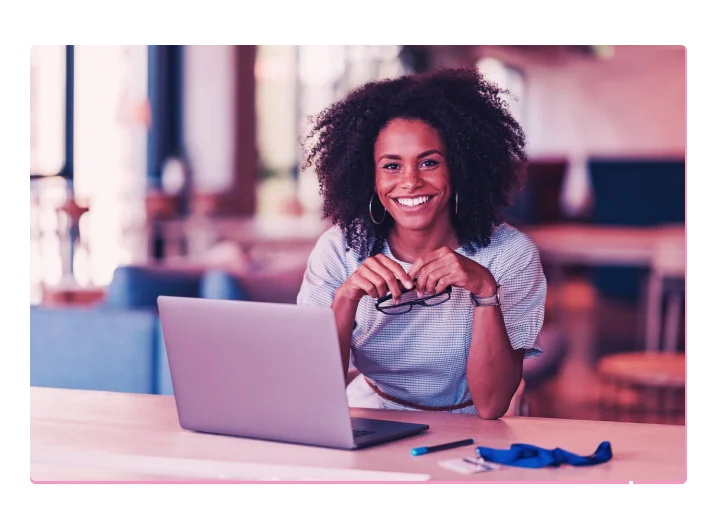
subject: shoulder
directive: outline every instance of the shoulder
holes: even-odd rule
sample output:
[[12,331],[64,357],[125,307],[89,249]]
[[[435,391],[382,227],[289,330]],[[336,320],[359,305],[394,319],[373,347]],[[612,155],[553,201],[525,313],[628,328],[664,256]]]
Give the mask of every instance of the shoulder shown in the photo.
[[331,254],[339,256],[342,256],[348,253],[347,248],[346,239],[343,231],[338,225],[333,225],[321,234],[315,245],[314,253],[325,254]]
[[348,249],[345,235],[342,229],[338,225],[333,225],[320,235],[310,256],[309,261],[323,263],[328,266],[336,267],[340,266],[346,269],[351,267],[354,268],[359,259],[359,255],[353,249]]
[[478,261],[488,267],[498,279],[507,274],[511,274],[533,265],[540,264],[540,257],[537,247],[530,237],[516,228],[506,223],[502,223],[494,229],[489,245],[478,250],[476,256]]
[[505,257],[524,255],[530,257],[538,256],[538,248],[530,237],[513,226],[503,223],[495,228],[491,238],[490,247],[494,247],[494,250],[498,251]]

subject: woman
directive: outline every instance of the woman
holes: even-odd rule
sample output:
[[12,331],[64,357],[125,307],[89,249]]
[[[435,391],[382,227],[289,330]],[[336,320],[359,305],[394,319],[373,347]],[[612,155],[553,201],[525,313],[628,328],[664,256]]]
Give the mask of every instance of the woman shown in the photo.
[[[349,406],[460,412],[495,420],[504,415],[521,380],[523,357],[540,353],[538,335],[543,322],[546,283],[537,249],[528,237],[500,220],[517,180],[517,170],[526,159],[524,134],[501,100],[502,92],[474,70],[449,70],[366,84],[318,115],[310,132],[306,166],[315,165],[324,199],[324,216],[335,224],[321,236],[309,258],[297,304],[333,307],[345,373],[351,361],[361,374],[348,387]],[[389,296],[378,308],[376,301]]]

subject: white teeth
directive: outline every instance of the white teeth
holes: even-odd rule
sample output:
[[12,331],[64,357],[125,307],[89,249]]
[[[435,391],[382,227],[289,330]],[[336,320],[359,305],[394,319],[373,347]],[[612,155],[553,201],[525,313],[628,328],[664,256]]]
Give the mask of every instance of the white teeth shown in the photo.
[[411,199],[401,198],[397,199],[398,203],[405,206],[412,207],[422,204],[428,201],[431,198],[428,196],[424,196]]

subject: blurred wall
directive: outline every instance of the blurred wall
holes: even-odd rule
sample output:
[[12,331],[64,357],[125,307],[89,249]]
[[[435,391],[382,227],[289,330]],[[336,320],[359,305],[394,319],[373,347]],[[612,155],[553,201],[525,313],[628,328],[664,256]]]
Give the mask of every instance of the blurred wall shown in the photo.
[[427,48],[430,68],[474,66],[478,60],[488,56],[522,72],[522,99],[520,120],[526,134],[528,155],[532,158],[558,158],[568,160],[567,174],[562,190],[562,207],[569,216],[580,216],[590,207],[591,185],[586,162],[590,156],[655,158],[670,157],[683,158],[685,151],[685,74],[685,48],[681,46],[614,46],[604,55],[587,54],[568,46],[431,46]]
[[617,46],[611,59],[573,59],[563,67],[550,67],[535,61],[525,64],[527,85],[526,128],[530,154],[535,155],[556,155],[565,154],[653,156],[670,155],[683,156],[685,148],[685,55],[684,47],[631,46]]
[[612,57],[588,55],[562,47],[478,46],[431,46],[432,67],[472,66],[481,57],[492,57],[521,70],[524,76],[524,114],[522,122],[527,136],[529,153],[533,156],[579,157],[588,155],[683,156],[685,147],[685,48],[681,46],[614,46]]

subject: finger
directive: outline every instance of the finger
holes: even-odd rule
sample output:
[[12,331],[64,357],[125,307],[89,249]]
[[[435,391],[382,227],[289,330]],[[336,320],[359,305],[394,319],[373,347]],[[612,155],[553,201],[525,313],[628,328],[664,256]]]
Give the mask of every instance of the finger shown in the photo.
[[436,251],[436,258],[421,268],[421,269],[418,275],[424,286],[426,293],[433,293],[436,285],[434,280],[432,284],[428,284],[430,275],[430,273],[440,269],[447,268],[445,274],[453,273],[456,269],[458,265],[457,261],[458,257],[457,253],[446,247]]
[[448,274],[439,279],[435,287],[435,293],[440,293],[444,291],[449,286],[453,285],[455,281],[453,274]]
[[445,255],[447,248],[441,248],[439,249],[421,256],[414,262],[409,270],[408,275],[412,278],[416,277],[422,269],[429,264]]
[[379,275],[385,280],[387,288],[391,293],[395,301],[401,298],[402,293],[397,279],[392,270],[386,267],[385,265],[374,259],[369,259],[367,264],[370,269]]
[[405,271],[401,265],[389,258],[382,254],[378,254],[375,258],[381,264],[387,268],[391,270],[395,277],[403,283],[406,289],[412,289],[414,288],[412,277],[407,273]]
[[379,297],[376,287],[372,282],[357,274],[352,283],[353,287],[358,290],[360,290],[370,297],[375,299]]
[[452,272],[452,268],[449,266],[444,266],[435,269],[429,273],[426,283],[426,292],[432,294],[437,293],[439,281],[442,279],[449,277]]
[[436,259],[423,267],[418,274],[416,281],[416,287],[419,297],[424,296],[428,292],[432,292],[428,287],[428,283],[430,275],[437,270],[446,267],[440,259]]
[[369,267],[365,261],[365,265],[359,268],[359,271],[362,277],[373,284],[377,292],[377,299],[386,295],[388,291],[386,282],[384,278]]

